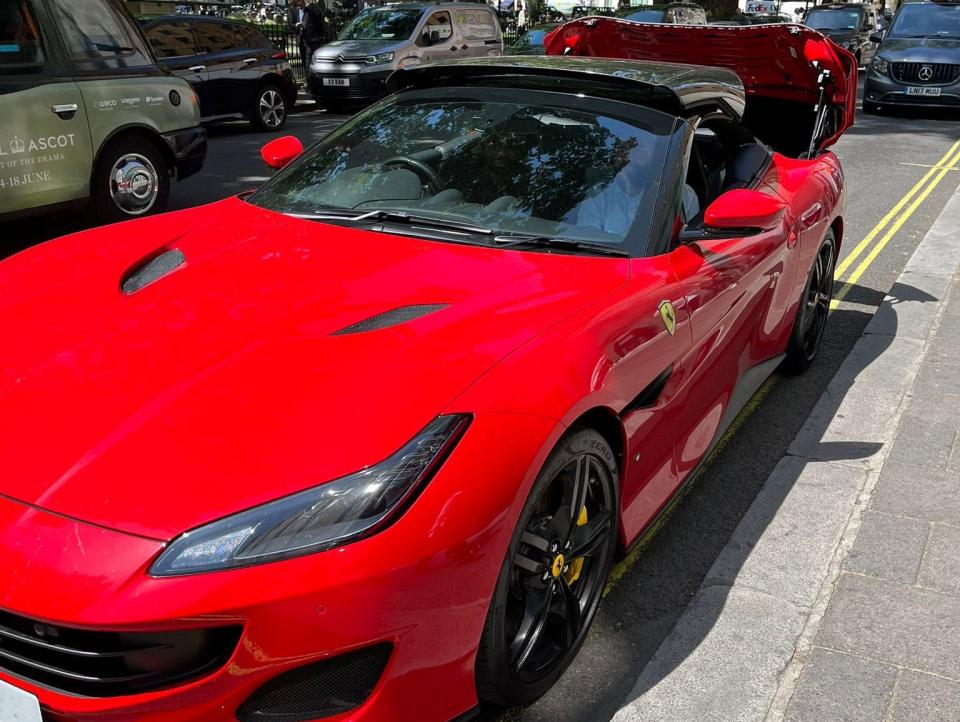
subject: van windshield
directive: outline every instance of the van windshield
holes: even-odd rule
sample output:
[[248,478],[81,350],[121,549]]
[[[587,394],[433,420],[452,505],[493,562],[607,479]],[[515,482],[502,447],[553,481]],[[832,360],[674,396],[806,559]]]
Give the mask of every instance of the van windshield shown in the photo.
[[941,5],[930,3],[904,5],[900,10],[889,31],[889,38],[935,38],[960,39],[960,5]]
[[390,39],[399,40],[410,38],[413,34],[417,24],[423,13],[422,9],[400,9],[387,7],[366,10],[353,19],[339,35],[337,39],[342,40]]
[[860,24],[860,9],[813,9],[808,14],[805,23],[810,28],[821,31],[840,30],[852,30],[858,28]]

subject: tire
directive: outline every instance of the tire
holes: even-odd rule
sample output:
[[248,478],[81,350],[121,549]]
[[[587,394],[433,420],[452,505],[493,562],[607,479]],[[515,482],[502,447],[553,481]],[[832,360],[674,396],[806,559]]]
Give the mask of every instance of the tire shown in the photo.
[[881,112],[881,108],[878,104],[867,101],[864,101],[862,108],[864,114],[871,115],[876,115]]
[[93,175],[91,193],[95,215],[100,222],[109,223],[132,219],[164,211],[167,205],[170,189],[170,168],[167,158],[159,147],[148,139],[141,137],[128,136],[113,140],[102,150]]
[[259,130],[269,132],[279,131],[286,125],[289,112],[289,102],[280,87],[271,83],[266,83],[258,90],[254,104],[249,116],[251,124]]
[[803,291],[782,368],[789,373],[802,373],[810,367],[815,359],[828,321],[830,305],[833,295],[835,259],[835,235],[831,228],[819,249]]
[[[499,574],[480,643],[475,670],[478,697],[483,703],[501,706],[528,705],[547,691],[565,671],[580,649],[595,616],[616,549],[619,518],[619,494],[616,457],[606,440],[594,430],[583,429],[567,434],[549,456],[526,501]],[[582,556],[563,559],[562,549],[583,550]],[[587,489],[576,497],[584,502],[573,501],[577,490]]]

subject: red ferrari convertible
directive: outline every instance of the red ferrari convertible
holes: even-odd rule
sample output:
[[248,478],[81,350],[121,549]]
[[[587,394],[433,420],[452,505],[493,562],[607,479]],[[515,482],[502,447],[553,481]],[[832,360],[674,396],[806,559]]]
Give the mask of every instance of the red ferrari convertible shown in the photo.
[[[685,28],[589,19],[562,27],[549,40],[554,57],[475,60],[400,71],[390,81],[394,93],[305,152],[292,138],[271,142],[263,157],[282,170],[260,190],[213,205],[84,232],[36,247],[0,263],[0,716],[26,722],[80,720],[448,720],[485,703],[526,704],[548,690],[576,655],[594,618],[612,559],[649,529],[761,381],[779,364],[800,371],[812,363],[825,328],[845,203],[841,165],[827,148],[853,120],[854,57],[800,26]],[[583,59],[612,48],[632,60]]]

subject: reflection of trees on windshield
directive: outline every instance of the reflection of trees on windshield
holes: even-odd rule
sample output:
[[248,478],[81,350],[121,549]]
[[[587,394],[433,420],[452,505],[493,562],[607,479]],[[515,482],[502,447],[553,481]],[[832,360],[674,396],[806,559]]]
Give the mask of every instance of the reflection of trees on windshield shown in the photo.
[[411,36],[422,14],[422,10],[368,10],[357,16],[338,36],[338,40],[377,39],[405,39]]
[[[255,202],[276,210],[310,213],[328,206],[359,208],[387,207],[431,210],[477,223],[505,230],[557,233],[562,224],[598,229],[602,224],[570,219],[583,217],[573,212],[584,200],[604,193],[629,164],[636,189],[635,209],[643,189],[652,182],[652,160],[657,139],[635,125],[591,113],[509,103],[446,101],[386,104],[373,114],[360,115],[323,143],[314,154],[258,193]],[[399,156],[415,162],[385,163]]]

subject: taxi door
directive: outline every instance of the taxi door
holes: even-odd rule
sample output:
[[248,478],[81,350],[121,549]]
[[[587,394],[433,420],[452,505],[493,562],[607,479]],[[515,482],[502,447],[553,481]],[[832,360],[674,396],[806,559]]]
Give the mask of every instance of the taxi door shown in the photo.
[[63,63],[50,35],[43,30],[46,26],[34,0],[14,0],[0,5],[0,144],[0,215],[40,206],[84,198],[89,191],[93,154],[86,112],[78,86]]

